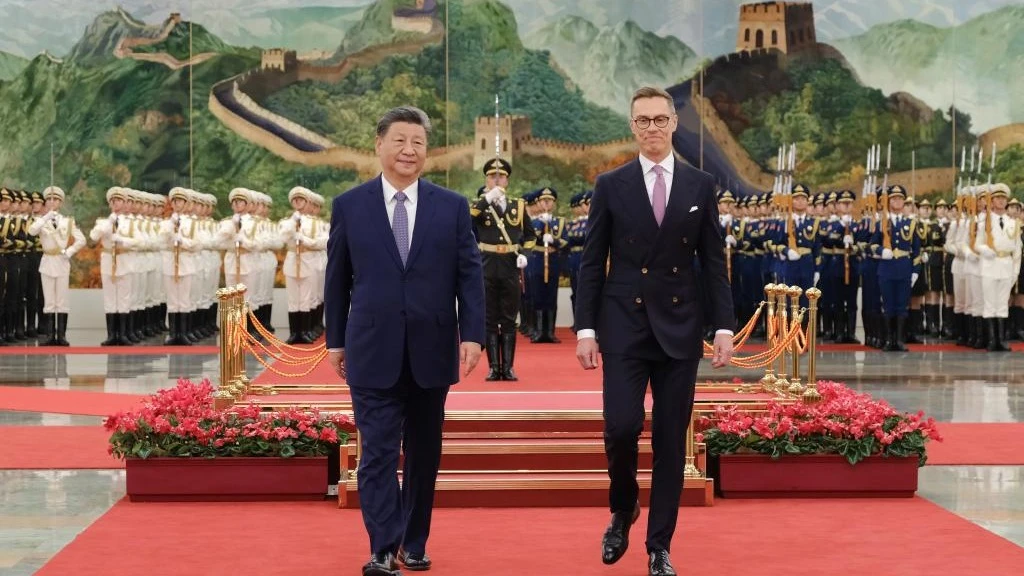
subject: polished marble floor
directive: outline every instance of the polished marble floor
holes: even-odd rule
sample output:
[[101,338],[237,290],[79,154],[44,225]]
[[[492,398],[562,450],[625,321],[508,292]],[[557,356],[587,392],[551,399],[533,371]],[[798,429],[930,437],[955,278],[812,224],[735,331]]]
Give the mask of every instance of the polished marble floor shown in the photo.
[[[1024,353],[994,354],[965,352],[882,354],[878,353],[822,353],[817,363],[818,376],[844,382],[854,388],[885,399],[901,410],[921,410],[941,421],[970,422],[1024,422]],[[0,471],[0,576],[29,575],[124,495],[124,471],[14,471]],[[57,388],[145,394],[173,384],[177,378],[217,377],[218,361],[216,355],[106,355],[38,356],[11,353],[11,348],[0,348],[0,385]],[[1024,466],[938,466],[921,469],[919,494],[1001,536],[1024,547]],[[25,412],[0,411],[0,435],[4,426],[34,426],[99,425],[101,418]],[[750,376],[739,371],[702,369],[700,378],[727,379],[737,376]],[[258,374],[263,366],[252,360],[247,368],[250,375]],[[102,334],[82,333],[79,337],[101,338]]]

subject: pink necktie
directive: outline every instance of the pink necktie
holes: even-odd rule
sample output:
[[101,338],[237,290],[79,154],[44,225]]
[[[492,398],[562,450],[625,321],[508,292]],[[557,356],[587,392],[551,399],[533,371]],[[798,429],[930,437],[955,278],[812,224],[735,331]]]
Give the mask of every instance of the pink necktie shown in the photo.
[[652,205],[656,222],[661,225],[665,213],[666,203],[666,184],[663,176],[664,168],[660,165],[655,165],[653,168],[656,174],[656,178],[653,189]]

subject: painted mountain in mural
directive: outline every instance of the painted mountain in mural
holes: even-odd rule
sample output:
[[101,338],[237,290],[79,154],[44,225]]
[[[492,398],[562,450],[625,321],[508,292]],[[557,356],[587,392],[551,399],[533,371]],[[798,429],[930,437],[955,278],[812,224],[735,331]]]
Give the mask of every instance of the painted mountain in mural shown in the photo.
[[691,75],[697,64],[696,56],[693,50],[675,37],[662,37],[642,29],[631,20],[600,28],[583,18],[570,16],[542,28],[526,37],[523,43],[532,48],[548,50],[562,69],[584,93],[588,100],[613,109],[623,109],[636,87],[647,84],[665,87],[676,84]]
[[1019,5],[1006,7],[978,17],[956,27],[940,28],[912,21],[902,21],[876,26],[865,34],[833,42],[840,49],[866,84],[880,88],[884,92],[907,91],[935,107],[946,107],[955,99],[959,108],[971,114],[974,128],[981,131],[1012,122],[1024,122],[1024,101],[1013,96],[1024,90],[1024,7]]
[[29,61],[22,57],[4,52],[0,52],[0,81],[11,80],[16,76],[28,65]]
[[331,52],[341,44],[349,27],[360,20],[366,6],[325,6],[316,5],[274,9],[261,12],[237,11],[226,10],[219,6],[214,9],[205,9],[197,16],[200,21],[227,43],[239,46],[257,46],[263,48],[286,47],[302,52],[321,50]]

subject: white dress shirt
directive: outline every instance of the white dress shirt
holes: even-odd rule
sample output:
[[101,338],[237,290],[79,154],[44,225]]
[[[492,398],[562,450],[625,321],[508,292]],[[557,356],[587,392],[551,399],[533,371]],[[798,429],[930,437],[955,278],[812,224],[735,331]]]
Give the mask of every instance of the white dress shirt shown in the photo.
[[[418,179],[403,191],[407,197],[406,203],[406,209],[408,217],[408,221],[409,233],[408,237],[411,245],[416,217],[415,219],[418,200]],[[389,224],[393,224],[395,208],[398,202],[395,199],[398,189],[393,185],[382,175],[381,176],[384,198]]]
[[[404,192],[407,197],[405,204],[408,218],[410,249],[416,218],[415,219],[418,200],[418,180],[413,182]],[[394,214],[397,203],[395,196],[398,191],[382,174],[381,179],[384,197],[385,208],[386,208],[389,225],[393,225]],[[327,350],[330,352],[340,352],[343,348],[334,348]]]
[[[660,165],[663,169],[663,178],[666,188],[665,202],[667,207],[671,193],[675,160],[671,151],[665,158],[658,162],[649,159],[640,153],[639,158],[649,201],[653,204],[653,200],[654,186],[657,178],[657,174],[653,169],[655,165]],[[582,329],[577,332],[577,339],[592,338],[596,338],[596,331],[593,329]],[[725,329],[720,329],[716,331],[716,335],[724,333],[733,336],[733,331]]]

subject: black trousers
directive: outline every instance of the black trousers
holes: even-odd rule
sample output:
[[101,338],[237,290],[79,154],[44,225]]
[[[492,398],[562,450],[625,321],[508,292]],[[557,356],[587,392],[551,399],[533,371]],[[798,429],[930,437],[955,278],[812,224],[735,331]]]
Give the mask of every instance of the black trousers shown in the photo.
[[[399,547],[414,555],[423,555],[429,534],[436,480],[440,463],[444,407],[449,387],[424,389],[418,386],[412,377],[407,355],[397,383],[389,389],[378,389],[355,387],[350,388],[355,419],[362,448],[357,476],[361,512],[368,533],[372,553],[397,553]],[[401,487],[397,477],[400,449],[404,456]]]
[[514,333],[521,300],[521,289],[517,270],[515,276],[503,275],[497,275],[485,276],[484,280],[486,307],[485,321],[487,333],[501,333],[510,334]]
[[27,257],[23,252],[9,255],[9,261],[7,280],[7,288],[4,302],[8,315],[9,328],[13,332],[20,328],[24,331],[25,320],[24,307],[25,285],[25,272],[28,262]]
[[679,360],[670,358],[650,359],[618,354],[603,354],[603,407],[605,423],[604,438],[610,482],[610,511],[631,513],[638,499],[639,487],[637,482],[638,440],[643,428],[645,413],[644,401],[649,382],[653,396],[652,429],[653,468],[646,543],[647,550],[669,550],[676,525],[685,463],[685,437],[693,407],[697,372],[699,360]]
[[43,299],[41,278],[38,272],[42,254],[41,252],[33,252],[28,254],[26,268],[23,273],[25,281],[25,304],[26,316],[29,322],[28,328],[36,328],[38,320],[37,315],[41,315],[42,305]]

